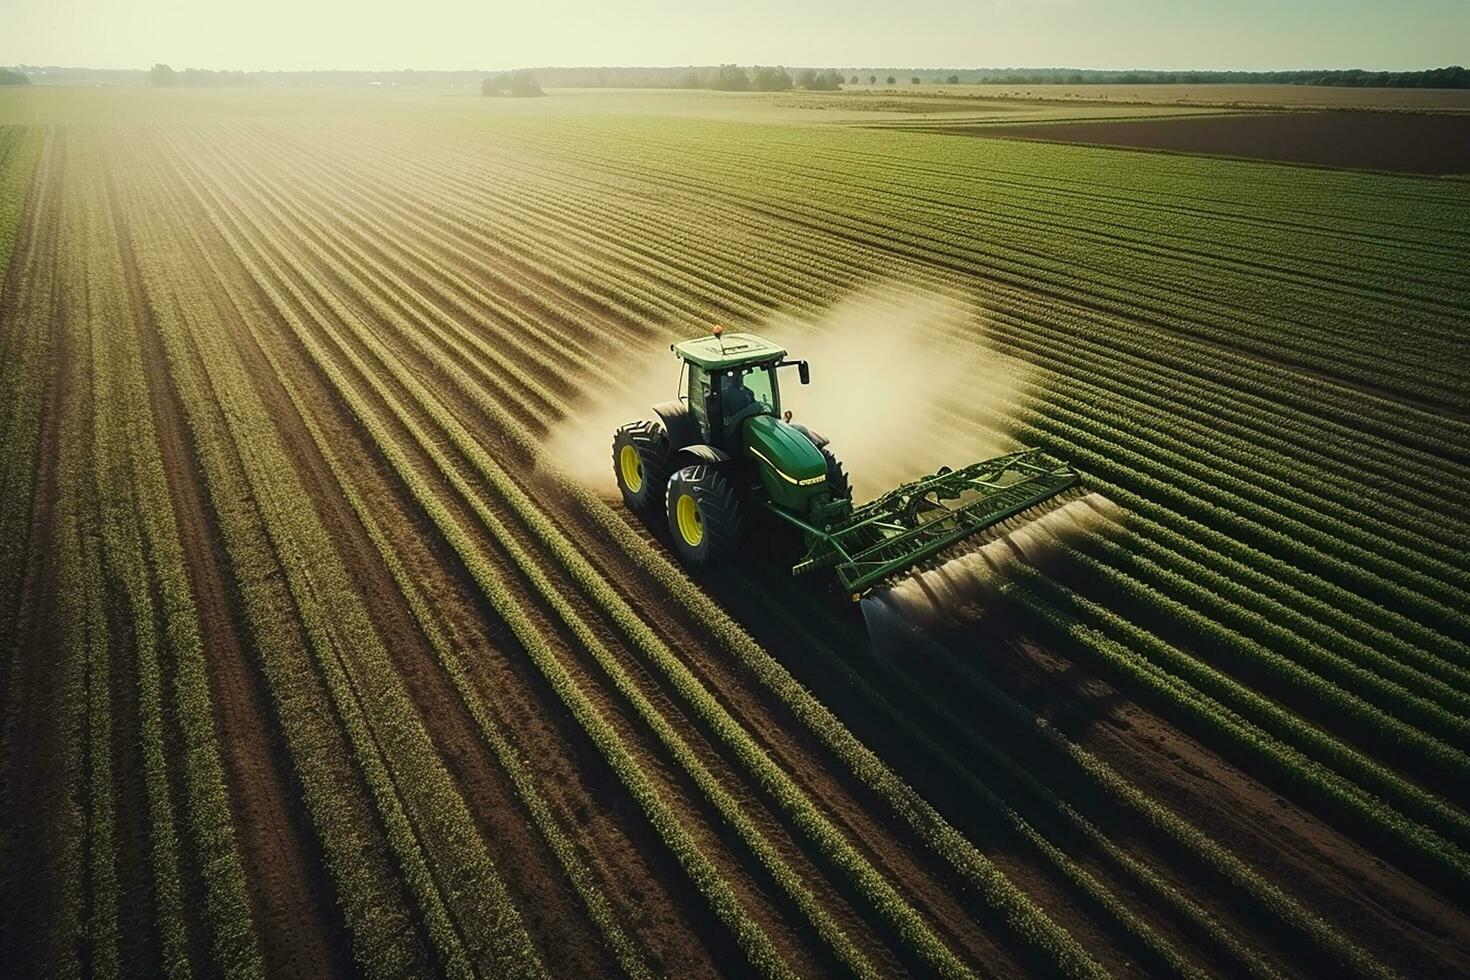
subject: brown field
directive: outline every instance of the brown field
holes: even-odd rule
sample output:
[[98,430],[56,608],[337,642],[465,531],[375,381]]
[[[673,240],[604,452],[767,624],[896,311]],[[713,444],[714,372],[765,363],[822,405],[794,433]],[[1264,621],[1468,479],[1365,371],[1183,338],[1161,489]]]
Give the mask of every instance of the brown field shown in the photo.
[[1067,123],[972,127],[924,127],[924,131],[1214,155],[1335,167],[1438,175],[1470,173],[1470,115],[1341,111],[1288,113],[1264,115],[1224,115],[1170,119],[1084,121]]
[[1200,106],[1270,108],[1378,109],[1408,111],[1470,112],[1470,91],[1455,89],[1372,88],[1293,85],[1246,84],[1166,85],[1024,85],[1012,84],[960,85],[924,84],[917,86],[906,84],[845,86],[843,91],[979,99],[1031,99],[1051,101],[1097,102],[1167,106]]
[[[0,830],[0,961],[11,975],[530,976],[1464,976],[1470,973],[1469,561],[1470,422],[1464,342],[1470,189],[1455,182],[847,128],[750,121],[651,108],[597,112],[427,97],[376,103],[315,94],[181,94],[179,115],[145,92],[132,118],[119,94],[73,94],[67,123],[37,123],[47,104],[6,97],[27,124],[0,133],[36,153],[0,304]],[[1033,441],[1086,467],[1090,485],[1132,511],[1126,527],[1019,583],[979,626],[871,650],[860,611],[824,579],[791,579],[789,540],[757,537],[727,568],[691,574],[617,496],[609,469],[589,488],[545,448],[597,389],[632,384],[644,404],[666,397],[675,375],[628,378],[624,366],[714,322],[758,329],[779,321],[815,342],[824,316],[856,296],[877,330],[897,329],[908,304],[943,296],[965,315],[920,323],[908,339],[944,361],[993,351],[1020,365],[1013,389],[947,396],[903,435],[938,462],[971,437]]]

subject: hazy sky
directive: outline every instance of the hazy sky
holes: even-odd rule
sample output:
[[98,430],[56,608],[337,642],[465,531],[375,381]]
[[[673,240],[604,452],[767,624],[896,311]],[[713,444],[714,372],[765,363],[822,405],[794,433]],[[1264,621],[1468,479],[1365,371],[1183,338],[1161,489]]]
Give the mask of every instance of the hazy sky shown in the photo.
[[683,65],[728,61],[809,66],[1056,66],[1110,68],[1421,68],[1463,62],[1470,58],[1470,0],[937,0],[732,0],[707,6],[698,0],[651,0],[639,4],[586,0],[524,0],[515,4],[466,0],[0,0],[0,63],[139,68],[161,60],[174,66],[242,69],[383,68],[472,69],[543,65]]

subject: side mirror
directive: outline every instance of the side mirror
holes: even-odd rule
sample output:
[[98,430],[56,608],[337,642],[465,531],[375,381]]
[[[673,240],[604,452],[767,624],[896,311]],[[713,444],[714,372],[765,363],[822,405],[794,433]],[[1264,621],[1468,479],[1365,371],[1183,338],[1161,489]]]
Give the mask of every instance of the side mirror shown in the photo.
[[808,362],[804,360],[798,362],[798,371],[800,383],[804,385],[810,384],[810,371]]

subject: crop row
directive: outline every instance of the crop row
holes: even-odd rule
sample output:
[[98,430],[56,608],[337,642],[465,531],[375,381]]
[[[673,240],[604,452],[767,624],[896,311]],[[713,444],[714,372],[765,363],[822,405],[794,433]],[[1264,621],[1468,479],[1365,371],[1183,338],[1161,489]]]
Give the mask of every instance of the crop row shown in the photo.
[[[321,526],[295,503],[304,496],[238,359],[206,324],[197,321],[187,336],[196,352],[171,348],[171,366],[196,357],[203,373],[180,386],[187,403],[209,402],[220,406],[235,452],[261,517],[262,529],[281,568],[297,615],[271,625],[276,630],[295,619],[301,623],[320,680],[351,745],[352,757],[362,770],[402,872],[447,971],[465,974],[495,964],[496,971],[539,972],[539,961],[465,808],[388,662],[388,656],[366,618]],[[205,310],[220,297],[184,296],[182,309]],[[380,959],[376,950],[363,961],[390,970],[392,958]],[[188,342],[164,330],[167,347]],[[283,672],[271,682],[300,686]],[[187,242],[189,234],[175,227],[176,242]],[[313,719],[318,726],[331,714]],[[162,234],[151,244],[161,248]]]
[[[92,209],[87,246],[88,301],[100,307],[89,312],[89,323],[114,325],[108,330],[93,330],[90,337],[94,410],[90,468],[101,513],[101,536],[110,576],[125,594],[136,654],[138,711],[156,897],[164,970],[175,977],[189,973],[185,902],[180,874],[181,840],[186,840],[204,876],[206,919],[216,967],[229,976],[259,976],[262,967],[234,837],[197,622],[155,434],[138,335],[129,310],[118,306],[129,293],[121,271],[114,207]],[[170,763],[165,746],[165,726],[178,726],[180,758],[172,761],[182,772],[185,811],[181,836],[170,793]],[[97,185],[89,196],[95,201],[112,203],[107,187]],[[91,179],[100,185],[103,178],[94,169]],[[170,704],[176,717],[165,715]]]
[[[1028,241],[999,244],[973,234],[974,220],[951,222],[931,213],[926,220],[896,219],[885,195],[834,192],[845,179],[840,173],[825,172],[813,183],[790,177],[788,168],[753,185],[751,160],[710,159],[695,177],[683,177],[659,161],[657,146],[640,146],[621,168],[628,173],[654,174],[680,184],[717,179],[722,193],[735,195],[788,220],[802,214],[881,242],[886,246],[939,264],[1010,282],[1020,275],[1047,283],[1048,291],[1075,304],[1105,310],[1137,320],[1143,318],[1232,346],[1239,346],[1243,337],[1255,335],[1274,356],[1331,374],[1340,369],[1369,386],[1387,382],[1376,362],[1361,364],[1330,359],[1322,352],[1334,349],[1325,333],[1313,347],[1291,340],[1309,327],[1273,321],[1266,313],[1254,318],[1241,313],[1241,302],[1228,306],[1205,294],[1195,294],[1188,305],[1182,301],[1186,291],[1152,287],[1152,265],[1131,276],[1126,292],[1106,277],[1085,271],[1090,265],[1053,258],[1069,239],[1047,250]],[[1131,274],[1128,262],[1113,262],[1123,275]],[[1406,364],[1402,382],[1409,385],[1415,377]],[[1421,363],[1418,367],[1432,377],[1436,368]],[[840,203],[842,211],[834,211],[829,204]],[[1259,327],[1247,324],[1258,318]]]
[[[719,194],[782,226],[804,223],[934,266],[977,277],[991,286],[1027,289],[1056,303],[1127,321],[1132,329],[1158,330],[1178,340],[1177,317],[1189,318],[1189,311],[1174,300],[1163,305],[1150,318],[1124,296],[1116,302],[1101,301],[1068,271],[1039,270],[960,233],[959,237],[931,235],[923,225],[896,221],[891,212],[878,206],[869,212],[833,208],[835,202],[824,195],[791,194],[775,200],[768,180],[752,186],[749,168],[725,171],[726,180],[712,184],[703,171],[696,177],[686,170],[674,172],[653,158],[634,157],[621,165],[599,164],[589,151],[560,146],[557,150],[575,156],[581,164],[601,167],[648,179],[651,174],[677,186]],[[1326,404],[1372,418],[1385,433],[1398,433],[1424,446],[1463,445],[1466,437],[1457,426],[1446,427],[1441,417],[1353,388],[1345,388],[1296,369],[1253,356],[1236,354],[1232,344],[1209,344],[1216,357],[1238,358],[1260,373],[1290,378],[1295,387],[1276,385],[1276,394],[1292,399],[1311,394],[1313,404]],[[710,168],[719,174],[721,166],[712,164]],[[1396,420],[1403,417],[1407,427]]]
[[[698,277],[689,284],[697,289],[705,288],[703,284],[721,276],[719,267],[706,263],[700,268]],[[644,226],[639,234],[629,233],[620,237],[624,240],[646,239],[659,242],[670,237],[665,233],[661,234],[657,227]],[[606,213],[600,215],[599,224],[605,226],[607,219],[615,216],[601,208],[602,201],[587,202],[583,199],[577,207],[563,210],[558,220],[566,221],[566,211],[579,211],[586,214],[588,202]],[[763,244],[760,254],[763,262],[768,262],[774,253],[779,253],[785,246],[781,243],[772,242]],[[537,208],[545,209],[545,200],[557,198],[558,188],[546,188],[536,194]],[[544,247],[538,255],[538,262],[554,262],[563,261],[557,252],[547,253]],[[1395,461],[1395,469],[1387,471],[1402,479],[1403,468],[1412,462],[1400,459]],[[657,268],[645,262],[641,271],[642,276],[666,275]],[[787,292],[781,296],[780,303],[801,303],[800,295]],[[762,266],[758,273],[744,279],[763,281],[768,277],[767,266]],[[688,237],[679,237],[680,245],[685,248],[697,247],[699,242]],[[723,224],[739,219],[728,211],[722,213],[718,220]],[[677,220],[677,215],[660,213],[659,219],[662,224]],[[629,266],[625,279],[638,275],[639,271],[635,262]],[[603,234],[603,240],[609,242],[604,248],[625,247],[616,245],[617,239],[610,240]],[[721,260],[726,263],[739,260],[739,256],[726,256]],[[444,188],[440,185],[434,192],[436,198],[442,197]],[[1282,418],[1279,424],[1289,426],[1293,424],[1291,419]],[[1240,397],[1239,384],[1232,384],[1236,398]],[[824,256],[831,257],[831,246],[823,247]],[[813,268],[810,258],[800,260],[809,268]],[[816,268],[825,268],[830,265],[830,261],[817,264]],[[616,220],[625,221],[626,215],[616,215]],[[710,204],[706,200],[700,206],[708,208]],[[1268,433],[1276,431],[1273,426],[1267,428]],[[590,183],[584,176],[581,183]],[[515,261],[516,256],[509,256],[510,261]],[[670,254],[664,249],[663,256]]]
[[[700,281],[705,281],[715,277],[716,271],[706,267],[700,270],[701,274]],[[654,239],[660,237],[655,233],[647,233],[641,236],[626,236],[635,238],[640,237]],[[794,297],[786,296],[782,296],[782,302],[790,302]],[[1400,461],[1400,467],[1393,472],[1402,475],[1402,461]],[[539,195],[538,200],[544,201],[547,195]],[[654,270],[649,269],[644,269],[646,275]],[[581,209],[585,212],[585,207]],[[674,220],[670,218],[666,220]]]

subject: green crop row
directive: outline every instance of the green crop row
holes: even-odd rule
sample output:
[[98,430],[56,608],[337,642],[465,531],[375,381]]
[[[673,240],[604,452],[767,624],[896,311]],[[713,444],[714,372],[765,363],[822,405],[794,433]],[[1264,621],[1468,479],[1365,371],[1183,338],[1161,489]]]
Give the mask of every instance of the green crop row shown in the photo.
[[[6,355],[0,361],[0,387],[7,395],[0,407],[0,604],[0,615],[8,621],[17,614],[26,563],[21,554],[29,541],[32,489],[37,477],[34,462],[42,424],[44,398],[51,375],[48,358],[55,340],[50,334],[49,304],[56,302],[56,259],[33,248],[22,252],[15,275],[27,285],[26,299],[36,314],[34,319],[18,315],[0,317],[0,342]],[[15,241],[23,232],[20,226],[26,198],[34,193],[34,227],[41,228],[60,224],[55,181],[46,179],[54,170],[41,164],[44,155],[50,161],[58,151],[37,129],[6,127],[0,130],[7,151],[0,166],[0,300],[3,296]],[[8,641],[1,652],[7,669],[13,652]],[[12,307],[19,309],[20,299],[12,297]]]
[[[1114,301],[1099,300],[1090,283],[1077,281],[1071,270],[1088,267],[1087,262],[1041,273],[996,247],[976,245],[965,238],[930,235],[922,224],[897,222],[890,207],[879,205],[870,212],[851,207],[843,198],[821,192],[773,197],[773,179],[763,170],[759,186],[741,186],[752,181],[751,170],[727,170],[724,181],[711,182],[710,173],[720,174],[721,165],[713,162],[693,177],[687,168],[674,172],[642,148],[619,166],[597,159],[593,150],[565,147],[561,150],[591,168],[619,170],[631,177],[646,179],[656,175],[660,181],[724,194],[777,223],[787,223],[796,216],[839,234],[852,237],[873,247],[960,272],[1003,287],[1013,287],[1050,297],[1054,302],[1126,319],[1132,328],[1174,328],[1189,312],[1168,301],[1140,323],[1142,312],[1131,291]],[[1376,428],[1386,434],[1399,435],[1422,446],[1442,446],[1449,437],[1442,420],[1353,390],[1350,403],[1344,394],[1300,371],[1288,374],[1287,368],[1255,359],[1250,369],[1281,377],[1278,393],[1295,398],[1312,391],[1315,400],[1302,402],[1308,410],[1316,411],[1323,402],[1341,406],[1355,414],[1371,410]],[[1470,445],[1470,435],[1452,443]],[[1397,419],[1413,416],[1407,427]],[[1229,358],[1221,348],[1211,353]],[[1374,384],[1376,375],[1363,380]]]
[[337,454],[337,450],[312,417],[309,406],[257,334],[258,345],[286,389],[343,492],[368,533],[413,614],[415,620],[472,717],[481,736],[505,772],[547,846],[551,850],[625,974],[631,978],[653,977],[640,949],[619,924],[616,913],[596,879],[536,785],[535,776],[493,714],[490,706],[474,685],[459,652],[442,627],[430,601],[402,563],[388,533],[352,481]]
[[[496,971],[539,972],[539,960],[459,798],[438,760],[432,760],[427,740],[401,689],[392,685],[393,672],[363,613],[354,606],[341,571],[323,559],[333,553],[317,525],[292,502],[304,496],[280,483],[291,469],[280,461],[280,450],[267,436],[272,430],[239,374],[239,366],[206,329],[194,329],[191,340],[200,351],[205,377],[200,379],[223,407],[234,446],[273,550],[286,573],[286,582],[324,685],[365,777],[403,874],[448,971],[465,973],[496,963]],[[371,948],[360,958],[372,968],[390,968],[389,949]],[[199,297],[184,309],[207,307],[210,299]],[[293,682],[284,675],[272,678],[272,687]],[[352,659],[341,658],[342,644],[351,644]],[[376,889],[363,888],[353,899],[366,898]],[[400,942],[384,935],[390,948]],[[472,943],[464,938],[472,924]],[[382,913],[369,905],[363,912]]]
[[[386,458],[419,492],[418,501],[465,562],[473,577],[560,697],[587,732],[670,849],[751,958],[752,965],[770,975],[786,975],[787,970],[770,939],[744,909],[737,896],[680,821],[610,725],[555,656],[544,638],[499,582],[498,574],[480,555],[443,505],[423,488],[399,446],[383,434],[375,417],[365,413],[365,405],[353,403],[359,421],[375,435]],[[349,399],[351,390],[325,351],[297,319],[290,304],[279,294],[274,301],[322,371]],[[264,267],[252,270],[257,283],[274,293],[273,281],[289,292],[295,292],[292,282],[274,277],[266,278]],[[268,256],[259,256],[261,263],[273,263]]]
[[23,212],[32,187],[33,176],[41,157],[45,138],[45,131],[38,127],[20,126],[0,126],[0,297],[4,294],[6,278],[20,229]]
[[[1241,703],[1269,706],[1237,684],[1230,688],[1232,697],[1223,703],[1201,692],[1199,685],[1230,684],[1174,648],[1094,602],[1063,589],[1038,574],[1018,566],[1017,577],[1039,594],[1020,593],[1022,603],[1041,625],[1072,642],[1070,646],[1087,655],[1134,694],[1154,704],[1180,724],[1209,737],[1226,751],[1254,760],[1295,791],[1321,800],[1333,813],[1369,830],[1421,870],[1458,883],[1470,878],[1470,857],[1434,831],[1410,820],[1359,787],[1279,741],[1237,713]],[[1110,634],[1126,638],[1126,644],[1067,615],[1072,611],[1104,626]],[[1305,730],[1300,722],[1278,712],[1275,723]]]

